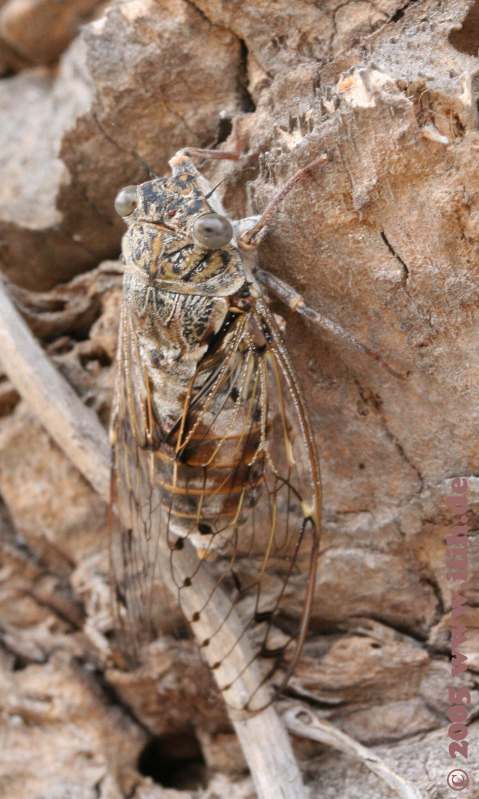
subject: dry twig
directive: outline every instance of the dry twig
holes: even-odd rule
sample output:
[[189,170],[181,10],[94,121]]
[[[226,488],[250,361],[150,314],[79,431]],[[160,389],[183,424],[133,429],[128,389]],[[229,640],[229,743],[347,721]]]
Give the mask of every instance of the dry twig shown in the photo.
[[422,799],[420,792],[415,786],[394,772],[379,756],[324,720],[318,718],[308,707],[293,707],[285,712],[283,718],[289,731],[296,735],[314,740],[338,750],[360,761],[392,788],[393,788],[402,799]]

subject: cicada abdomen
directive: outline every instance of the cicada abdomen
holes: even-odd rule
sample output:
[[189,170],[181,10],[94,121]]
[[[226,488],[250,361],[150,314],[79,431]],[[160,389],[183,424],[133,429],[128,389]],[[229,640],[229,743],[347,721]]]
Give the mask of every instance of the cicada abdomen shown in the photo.
[[265,685],[273,675],[277,687],[283,686],[294,668],[303,644],[313,595],[318,549],[319,513],[319,474],[314,442],[302,397],[278,327],[242,254],[229,219],[215,211],[203,189],[203,180],[189,158],[179,153],[172,161],[172,175],[122,190],[115,205],[129,226],[123,240],[125,274],[115,402],[111,428],[114,451],[115,501],[120,523],[112,535],[112,560],[119,617],[127,639],[136,645],[170,628],[171,616],[160,599],[161,586],[175,596],[230,706],[255,710],[270,701]]

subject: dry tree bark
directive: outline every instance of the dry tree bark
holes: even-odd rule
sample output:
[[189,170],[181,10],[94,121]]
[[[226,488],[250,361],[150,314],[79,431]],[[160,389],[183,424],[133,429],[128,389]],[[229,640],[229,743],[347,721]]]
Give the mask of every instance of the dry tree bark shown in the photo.
[[[287,197],[260,247],[261,266],[295,288],[310,310],[302,317],[275,299],[317,428],[324,488],[324,539],[311,633],[292,688],[337,727],[371,748],[426,796],[447,797],[446,775],[451,767],[447,749],[448,624],[452,600],[444,560],[444,530],[450,521],[444,499],[455,475],[468,476],[473,522],[479,513],[477,378],[477,329],[479,218],[477,79],[479,36],[477,5],[470,0],[381,0],[375,3],[190,0],[135,0],[112,3],[71,2],[64,29],[47,24],[50,2],[9,3],[0,8],[0,97],[2,172],[0,187],[0,263],[20,310],[63,375],[105,424],[108,416],[119,299],[118,253],[122,227],[111,207],[117,188],[146,178],[148,165],[161,174],[171,153],[183,145],[221,145],[238,115],[245,152],[241,162],[207,166],[211,182],[226,178],[218,191],[233,217],[257,213],[295,170],[325,151],[329,162]],[[129,797],[248,796],[253,790],[227,717],[189,641],[157,641],[142,667],[131,673],[106,665],[105,654],[110,627],[106,579],[104,504],[20,400],[8,379],[0,381],[0,487],[4,501],[0,581],[2,748],[0,756],[0,794],[9,797]],[[358,762],[299,738],[295,747],[313,796],[383,799],[396,795]],[[469,670],[462,680],[477,701],[479,662],[479,537],[470,534],[471,578],[466,596]],[[96,16],[75,34],[82,14]]]

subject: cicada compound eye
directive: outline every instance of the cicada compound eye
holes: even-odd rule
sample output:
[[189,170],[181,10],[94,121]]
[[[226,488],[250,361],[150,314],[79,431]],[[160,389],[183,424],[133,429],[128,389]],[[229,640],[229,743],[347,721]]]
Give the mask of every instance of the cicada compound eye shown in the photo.
[[134,211],[137,205],[137,187],[134,185],[130,185],[120,190],[115,199],[114,206],[117,213],[122,217],[127,217]]
[[205,213],[196,219],[193,226],[192,233],[194,241],[198,244],[207,249],[219,249],[229,243],[233,236],[233,229],[231,224],[227,218],[215,213]]

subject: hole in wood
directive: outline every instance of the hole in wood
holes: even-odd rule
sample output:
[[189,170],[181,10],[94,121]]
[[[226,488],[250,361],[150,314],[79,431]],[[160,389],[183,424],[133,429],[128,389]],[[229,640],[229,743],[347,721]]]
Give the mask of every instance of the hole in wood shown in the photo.
[[181,733],[152,737],[148,742],[140,754],[138,762],[138,770],[144,776],[150,777],[154,782],[166,788],[174,788],[180,790],[194,790],[207,787],[207,767],[198,740],[192,731],[185,731]]

